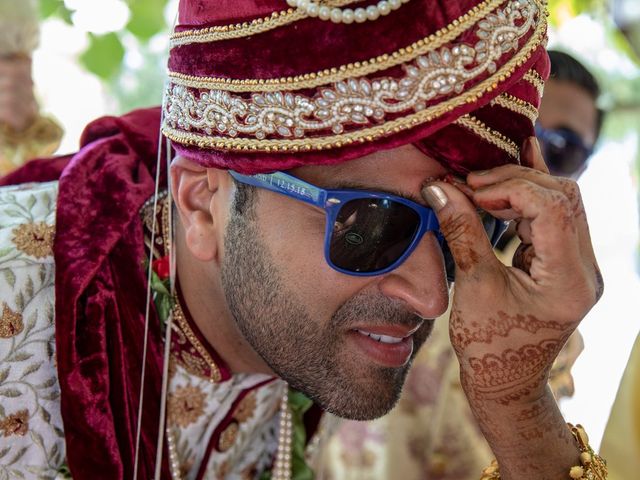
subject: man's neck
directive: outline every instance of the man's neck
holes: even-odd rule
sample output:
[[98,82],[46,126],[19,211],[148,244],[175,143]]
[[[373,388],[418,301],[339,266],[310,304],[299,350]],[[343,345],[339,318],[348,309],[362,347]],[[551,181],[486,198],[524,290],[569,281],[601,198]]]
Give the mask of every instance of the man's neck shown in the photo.
[[222,286],[220,282],[219,264],[214,261],[207,263],[202,262],[192,256],[184,241],[184,231],[179,226],[176,230],[176,251],[177,273],[184,302],[182,308],[188,311],[196,326],[209,344],[226,363],[232,373],[261,373],[273,375],[272,371],[244,338],[227,306]]

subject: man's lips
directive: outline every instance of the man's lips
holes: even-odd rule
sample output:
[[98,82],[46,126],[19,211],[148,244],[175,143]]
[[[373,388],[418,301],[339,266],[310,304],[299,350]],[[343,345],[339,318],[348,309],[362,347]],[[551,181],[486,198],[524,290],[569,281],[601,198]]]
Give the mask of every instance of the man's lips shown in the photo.
[[382,366],[387,367],[397,368],[405,365],[411,356],[414,344],[412,335],[425,323],[421,321],[413,327],[404,325],[363,325],[350,330],[349,337],[353,342],[357,349],[366,355],[369,359]]
[[394,324],[378,325],[359,325],[351,328],[352,330],[361,331],[377,335],[381,335],[400,338],[404,338],[409,336],[416,332],[424,323],[424,321],[418,321],[414,326]]

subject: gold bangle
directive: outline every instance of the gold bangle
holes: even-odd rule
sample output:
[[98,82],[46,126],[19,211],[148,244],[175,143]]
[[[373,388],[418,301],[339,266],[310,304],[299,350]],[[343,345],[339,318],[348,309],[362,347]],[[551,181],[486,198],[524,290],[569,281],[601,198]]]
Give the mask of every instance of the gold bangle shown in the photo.
[[[588,442],[588,437],[583,427],[579,424],[575,426],[569,423],[568,426],[577,443],[580,453],[580,460],[581,464],[571,467],[568,473],[568,479],[575,480],[606,480],[608,477],[608,472],[605,460],[594,452]],[[493,460],[490,465],[483,470],[480,480],[500,480],[501,478],[497,461]]]

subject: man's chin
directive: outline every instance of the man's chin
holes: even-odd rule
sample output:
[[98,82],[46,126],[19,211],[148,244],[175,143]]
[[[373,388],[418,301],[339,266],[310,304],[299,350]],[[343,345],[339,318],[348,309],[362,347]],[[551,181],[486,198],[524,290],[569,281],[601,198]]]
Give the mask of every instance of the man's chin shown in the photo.
[[[321,386],[297,381],[293,379],[287,380],[291,387],[303,393],[312,400],[325,411],[345,419],[360,421],[373,420],[386,414],[398,403],[409,365],[399,369],[376,369],[376,373],[368,372],[364,377],[361,371],[355,371],[350,375],[334,375],[330,381]],[[353,380],[358,378],[365,379],[365,384]]]

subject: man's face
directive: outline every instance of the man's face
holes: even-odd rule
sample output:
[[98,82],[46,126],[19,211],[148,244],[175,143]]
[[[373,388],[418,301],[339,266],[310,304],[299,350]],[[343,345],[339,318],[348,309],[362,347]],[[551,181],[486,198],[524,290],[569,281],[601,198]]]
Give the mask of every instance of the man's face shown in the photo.
[[[370,277],[358,277],[341,274],[327,265],[323,252],[325,225],[325,212],[298,201],[266,190],[257,190],[253,203],[243,215],[231,215],[227,228],[222,263],[222,283],[228,305],[240,330],[251,346],[273,370],[293,387],[305,393],[326,409],[343,417],[362,420],[375,418],[387,412],[397,400],[412,358],[430,333],[433,319],[446,311],[448,294],[440,248],[433,234],[427,234],[413,253],[399,268],[385,275]],[[399,193],[421,203],[420,188],[424,180],[446,174],[443,167],[410,145],[382,152],[336,166],[304,167],[290,172],[303,179],[324,188],[361,188]]]
[[[572,82],[549,79],[545,85],[544,94],[539,111],[538,123],[545,129],[568,129],[578,136],[586,147],[591,148],[595,144],[597,132],[597,110],[595,102],[589,93],[583,88]],[[577,178],[587,165],[585,164],[570,175],[573,178]]]

